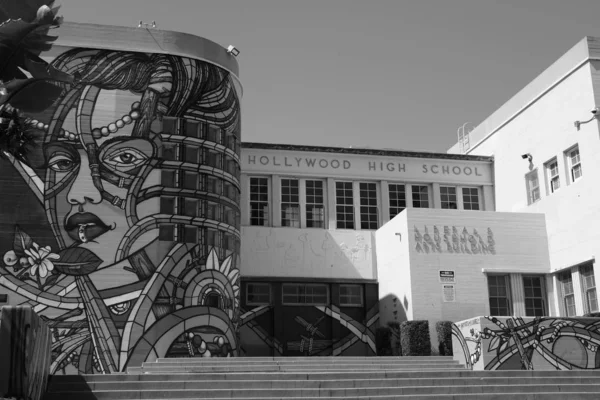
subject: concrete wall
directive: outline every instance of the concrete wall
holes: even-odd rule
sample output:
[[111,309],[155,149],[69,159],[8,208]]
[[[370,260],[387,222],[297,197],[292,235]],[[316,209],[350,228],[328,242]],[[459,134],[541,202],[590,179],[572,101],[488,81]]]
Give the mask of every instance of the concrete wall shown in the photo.
[[368,231],[274,228],[251,226],[243,226],[242,233],[241,255],[243,262],[241,268],[241,272],[244,277],[294,277],[332,279],[360,279],[373,280],[377,279],[374,236],[376,232]]
[[[403,305],[407,319],[429,319],[432,341],[436,339],[435,322],[441,320],[459,321],[471,315],[489,315],[489,305],[486,273],[517,274],[548,274],[549,262],[544,216],[540,214],[525,214],[469,211],[412,209],[405,211],[380,229],[377,233],[377,253],[379,270],[381,309],[388,310],[393,306],[395,297]],[[455,297],[452,301],[444,300],[444,284],[440,280],[440,271],[453,271],[455,279],[454,290]],[[393,319],[388,311],[380,313],[382,325]],[[518,315],[524,314],[524,306],[515,302],[514,308]],[[518,299],[519,293],[513,293],[513,299]],[[401,243],[396,233],[401,233]]]

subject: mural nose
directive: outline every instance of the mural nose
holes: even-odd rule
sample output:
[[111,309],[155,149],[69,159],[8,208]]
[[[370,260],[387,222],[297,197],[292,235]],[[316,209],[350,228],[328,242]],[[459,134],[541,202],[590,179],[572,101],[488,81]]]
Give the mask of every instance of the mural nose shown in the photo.
[[91,172],[88,159],[85,154],[80,154],[81,158],[81,163],[76,177],[73,182],[68,194],[68,202],[73,205],[82,204],[87,202],[95,204],[102,202],[102,197],[100,192],[93,183]]

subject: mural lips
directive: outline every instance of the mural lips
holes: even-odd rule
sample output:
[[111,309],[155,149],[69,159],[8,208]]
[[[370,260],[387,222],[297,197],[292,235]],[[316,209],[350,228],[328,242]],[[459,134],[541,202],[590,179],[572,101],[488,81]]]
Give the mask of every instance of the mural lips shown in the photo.
[[94,214],[90,213],[78,213],[70,216],[66,221],[65,228],[69,236],[75,241],[80,243],[84,243],[91,241],[109,231],[110,227],[105,224],[101,219]]
[[78,247],[72,247],[59,252],[60,260],[54,263],[56,270],[66,275],[79,276],[89,274],[93,272],[102,264],[102,260],[89,250]]

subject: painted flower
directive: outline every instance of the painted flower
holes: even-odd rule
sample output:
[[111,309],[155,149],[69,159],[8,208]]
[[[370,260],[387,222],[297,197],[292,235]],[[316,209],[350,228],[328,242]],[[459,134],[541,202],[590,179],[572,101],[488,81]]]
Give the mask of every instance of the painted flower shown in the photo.
[[30,248],[24,250],[28,257],[28,261],[31,266],[30,271],[31,276],[35,276],[39,269],[39,276],[43,278],[47,276],[49,272],[54,269],[54,263],[50,260],[57,260],[61,257],[58,254],[52,253],[50,248],[51,247],[47,246],[40,248],[38,244],[34,242]]

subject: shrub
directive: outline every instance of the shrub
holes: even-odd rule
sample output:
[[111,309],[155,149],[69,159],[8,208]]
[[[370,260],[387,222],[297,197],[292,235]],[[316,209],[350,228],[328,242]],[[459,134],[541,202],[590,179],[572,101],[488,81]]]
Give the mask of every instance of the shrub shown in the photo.
[[392,334],[390,327],[378,327],[376,330],[376,346],[377,356],[392,356],[391,339]]
[[452,321],[438,321],[436,324],[436,329],[438,340],[438,349],[441,356],[453,356],[452,345]]
[[394,356],[401,356],[402,354],[400,338],[400,323],[393,321],[388,322],[388,326],[391,330],[391,340],[390,338],[392,354]]
[[431,355],[431,344],[429,332],[429,325],[427,320],[420,320],[418,321],[404,321],[400,326],[400,336],[402,352],[402,356],[427,356]]

